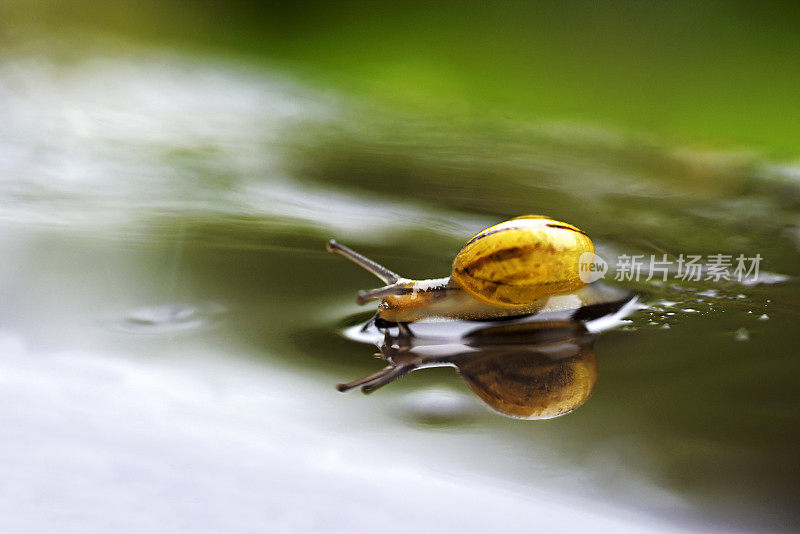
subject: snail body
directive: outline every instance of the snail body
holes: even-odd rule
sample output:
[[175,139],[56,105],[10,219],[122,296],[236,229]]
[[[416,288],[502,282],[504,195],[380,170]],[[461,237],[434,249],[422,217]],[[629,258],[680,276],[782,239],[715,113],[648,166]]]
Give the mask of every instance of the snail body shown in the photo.
[[450,277],[420,281],[406,279],[371,260],[332,240],[327,245],[328,250],[345,256],[379,277],[386,285],[377,289],[359,292],[356,300],[360,304],[380,299],[378,310],[381,319],[393,322],[410,322],[433,317],[460,319],[483,319],[505,317],[535,313],[546,305],[551,296],[571,294],[587,285],[579,278],[580,255],[595,252],[590,238],[579,229],[569,224],[538,216],[526,216],[510,220],[488,228],[471,238],[455,257]]

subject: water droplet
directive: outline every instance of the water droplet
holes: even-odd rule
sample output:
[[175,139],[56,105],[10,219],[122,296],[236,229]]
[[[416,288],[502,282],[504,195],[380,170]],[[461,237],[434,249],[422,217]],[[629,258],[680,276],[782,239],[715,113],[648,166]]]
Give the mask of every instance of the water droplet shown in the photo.
[[735,336],[736,341],[749,341],[750,338],[748,330],[744,328],[741,328],[736,331]]

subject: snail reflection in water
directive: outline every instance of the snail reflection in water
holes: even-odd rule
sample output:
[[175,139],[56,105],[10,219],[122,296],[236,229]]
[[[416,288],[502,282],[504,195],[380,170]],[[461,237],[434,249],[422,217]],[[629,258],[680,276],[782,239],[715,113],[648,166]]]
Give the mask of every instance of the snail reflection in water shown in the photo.
[[359,386],[366,392],[370,392],[414,370],[431,367],[452,366],[475,394],[492,409],[506,416],[528,419],[547,419],[568,413],[583,404],[590,395],[597,379],[597,363],[593,347],[595,338],[581,321],[522,321],[509,325],[482,325],[456,337],[457,331],[445,332],[430,323],[414,325],[414,336],[394,326],[374,319],[351,331],[351,337],[360,340],[381,339],[379,356],[390,364],[376,373],[350,383],[339,385],[339,391],[345,391]]
[[[358,304],[380,299],[377,316],[361,330],[364,334],[372,329],[384,333],[380,356],[390,362],[389,366],[368,377],[340,386],[343,391],[358,386],[369,392],[418,368],[436,365],[455,365],[473,391],[494,408],[507,415],[530,418],[552,417],[575,408],[587,398],[597,377],[589,331],[584,323],[625,313],[633,299],[629,293],[597,283],[587,285],[580,277],[580,263],[593,254],[594,246],[586,234],[569,224],[538,216],[524,216],[487,228],[470,239],[454,259],[451,277],[419,281],[406,279],[371,260],[333,241],[328,242],[328,250],[345,256],[383,280],[386,286],[358,293]],[[443,336],[432,344],[429,335],[421,337],[417,334],[421,327],[442,330]],[[544,392],[561,392],[548,400]],[[512,373],[517,379],[509,381],[504,370]],[[428,354],[432,347],[438,356]]]

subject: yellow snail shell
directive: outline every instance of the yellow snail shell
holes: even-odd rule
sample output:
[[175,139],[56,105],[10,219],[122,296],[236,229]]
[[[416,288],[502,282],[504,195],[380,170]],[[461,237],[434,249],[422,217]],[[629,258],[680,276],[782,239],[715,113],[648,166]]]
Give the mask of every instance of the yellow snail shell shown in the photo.
[[578,290],[585,285],[579,276],[579,261],[582,254],[594,252],[594,245],[587,235],[572,225],[547,218],[524,217],[510,220],[486,229],[474,236],[458,253],[453,263],[452,278],[460,287],[474,298],[489,305],[505,308],[518,308],[525,307],[545,296]]

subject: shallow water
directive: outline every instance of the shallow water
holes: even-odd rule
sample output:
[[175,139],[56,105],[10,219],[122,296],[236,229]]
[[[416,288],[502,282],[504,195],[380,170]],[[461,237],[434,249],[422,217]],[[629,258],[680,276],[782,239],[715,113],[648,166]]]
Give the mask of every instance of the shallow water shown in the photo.
[[[0,289],[3,342],[4,424],[12,438],[1,447],[12,483],[4,485],[5,519],[18,526],[35,515],[40,499],[60,503],[37,522],[41,529],[51,525],[148,526],[124,520],[156,494],[177,506],[159,506],[156,516],[169,523],[210,529],[279,523],[321,530],[336,517],[359,529],[391,512],[369,495],[386,482],[426,502],[419,525],[435,524],[437,490],[444,508],[476,501],[505,510],[511,531],[519,517],[539,517],[543,524],[662,530],[685,528],[791,530],[798,526],[798,354],[794,329],[799,317],[800,185],[797,168],[741,153],[706,153],[574,124],[430,124],[309,88],[273,72],[137,49],[121,52],[84,50],[68,61],[20,52],[0,65]],[[324,250],[332,236],[411,278],[446,276],[452,258],[469,236],[487,226],[524,213],[543,213],[575,224],[592,235],[603,258],[625,254],[762,254],[761,283],[620,283],[647,304],[625,327],[601,335],[594,346],[600,373],[594,393],[580,410],[550,421],[511,421],[485,409],[448,368],[412,374],[369,397],[337,394],[333,385],[378,369],[370,347],[345,338],[344,330],[372,315],[352,302],[356,291],[376,284],[369,275]],[[488,515],[447,520],[468,530],[491,524]],[[94,501],[115,503],[107,516],[97,511]],[[46,466],[32,479],[25,474],[44,457]],[[197,515],[205,501],[222,503]],[[282,504],[258,511],[264,499]]]

